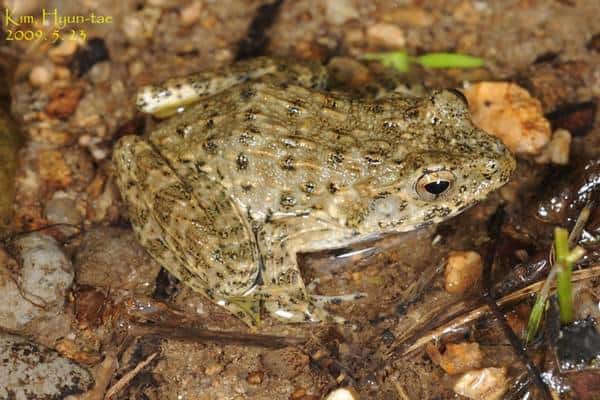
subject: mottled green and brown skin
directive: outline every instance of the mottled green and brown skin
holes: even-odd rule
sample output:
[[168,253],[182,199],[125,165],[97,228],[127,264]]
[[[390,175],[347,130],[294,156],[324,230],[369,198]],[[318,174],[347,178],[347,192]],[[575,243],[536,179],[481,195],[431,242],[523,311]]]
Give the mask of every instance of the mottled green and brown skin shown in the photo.
[[324,298],[308,295],[296,262],[296,253],[340,247],[383,232],[404,231],[439,222],[456,215],[508,181],[516,160],[498,140],[472,125],[465,101],[456,91],[438,90],[423,98],[410,98],[394,95],[376,100],[360,100],[321,90],[325,74],[319,66],[262,58],[234,65],[230,70],[172,81],[161,87],[143,89],[137,103],[144,110],[166,116],[182,104],[198,103],[159,125],[146,140],[130,135],[118,141],[114,153],[119,186],[139,240],[154,258],[185,283],[229,310],[251,325],[256,324],[261,301],[271,315],[290,322],[336,320],[323,308]]

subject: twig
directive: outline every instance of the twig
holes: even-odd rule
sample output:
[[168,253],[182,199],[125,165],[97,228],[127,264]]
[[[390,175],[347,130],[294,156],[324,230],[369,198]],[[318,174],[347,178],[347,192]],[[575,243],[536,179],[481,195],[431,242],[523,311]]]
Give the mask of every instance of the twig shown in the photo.
[[137,365],[134,369],[128,372],[111,387],[107,392],[104,399],[107,400],[119,392],[128,385],[131,380],[147,365],[160,353],[156,352],[149,356],[144,360]]
[[164,337],[194,341],[212,342],[223,344],[237,344],[260,347],[273,348],[279,348],[304,344],[308,338],[300,337],[290,337],[271,335],[252,334],[240,332],[217,331],[202,328],[182,327],[177,327],[160,325],[138,324],[131,324],[128,329],[128,334],[132,336],[145,336],[156,335]]
[[[483,305],[468,311],[462,311],[459,315],[455,314],[446,319],[446,321],[424,334],[416,340],[417,335],[413,335],[399,345],[412,342],[412,344],[406,346],[400,353],[403,356],[410,354],[433,340],[442,336],[446,333],[454,331],[458,327],[475,320],[479,318],[490,311],[488,305]],[[541,280],[507,295],[496,301],[499,306],[503,306],[510,303],[524,299],[539,291],[545,283],[545,280]],[[574,272],[572,278],[573,282],[587,280],[596,277],[600,277],[600,265],[595,266]],[[553,281],[552,289],[556,288],[556,283]]]
[[481,296],[490,309],[492,313],[497,320],[504,334],[509,341],[518,358],[526,368],[530,377],[535,385],[539,390],[541,395],[544,400],[552,400],[550,392],[548,388],[541,379],[539,370],[526,353],[523,344],[508,324],[495,300],[492,278],[492,270],[495,258],[497,245],[499,240],[501,227],[504,220],[504,208],[500,206],[492,217],[488,226],[490,241],[486,254],[483,273],[483,288]]

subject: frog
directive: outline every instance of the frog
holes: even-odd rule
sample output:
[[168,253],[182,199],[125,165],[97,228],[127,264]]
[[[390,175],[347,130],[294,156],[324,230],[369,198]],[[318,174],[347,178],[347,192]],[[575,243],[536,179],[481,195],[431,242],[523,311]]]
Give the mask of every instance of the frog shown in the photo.
[[420,97],[395,93],[379,98],[360,98],[338,91],[327,90],[327,69],[319,64],[271,57],[261,57],[235,63],[226,68],[168,80],[161,85],[144,87],[138,92],[137,105],[141,111],[162,119],[146,137],[133,134],[120,137],[113,151],[116,181],[137,239],[154,259],[182,282],[254,328],[260,325],[261,312],[285,323],[344,323],[346,319],[327,310],[329,304],[359,299],[360,292],[327,296],[313,294],[303,279],[298,264],[298,254],[341,248],[393,232],[406,232],[436,224],[456,216],[508,182],[517,162],[504,144],[472,123],[465,97],[456,89],[435,89]]

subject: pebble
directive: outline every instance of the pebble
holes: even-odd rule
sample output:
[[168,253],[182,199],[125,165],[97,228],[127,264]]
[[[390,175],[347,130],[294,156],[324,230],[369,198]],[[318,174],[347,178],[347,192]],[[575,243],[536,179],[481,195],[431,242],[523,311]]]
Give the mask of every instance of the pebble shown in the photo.
[[124,289],[133,290],[136,294],[149,295],[154,291],[155,279],[159,272],[160,267],[138,243],[132,231],[124,229],[108,227],[100,227],[86,231],[74,259],[75,270],[77,271],[76,280],[79,285],[117,289]]
[[79,225],[82,220],[82,216],[77,207],[75,200],[61,196],[61,192],[56,192],[53,199],[46,202],[44,209],[44,215],[48,222],[54,224],[62,224]]
[[471,251],[451,251],[448,257],[444,273],[445,281],[445,289],[448,293],[455,294],[460,294],[464,293],[472,287],[480,279],[483,268],[483,262],[481,257],[477,252]]
[[355,7],[352,0],[330,0],[325,3],[325,14],[328,21],[336,25],[340,25],[352,19],[357,19],[361,16],[358,11]]
[[155,28],[162,13],[161,8],[149,6],[150,7],[145,7],[136,13],[127,15],[123,18],[123,22],[121,28],[128,39],[135,43],[140,44],[153,37]]
[[54,90],[50,96],[50,99],[45,109],[46,113],[53,117],[64,119],[68,118],[76,109],[83,92],[82,88],[71,86],[73,87],[58,88]]
[[74,278],[74,272],[70,261],[52,237],[39,233],[33,233],[21,237],[13,242],[19,264],[0,248],[0,291],[4,299],[0,304],[0,327],[16,331],[23,331],[30,322],[54,319],[63,309],[66,295],[70,289]]
[[367,39],[371,46],[376,47],[380,47],[392,49],[404,49],[406,42],[404,33],[400,28],[395,25],[386,23],[380,23],[373,25],[367,29]]
[[392,10],[386,10],[386,13],[381,16],[384,21],[410,25],[417,27],[426,27],[431,26],[434,22],[434,18],[432,15],[421,8],[416,6],[405,6],[407,7],[395,8]]
[[48,85],[52,81],[54,74],[54,68],[51,66],[41,65],[33,67],[30,73],[29,78],[30,83],[34,86],[39,87],[43,87]]
[[462,373],[481,367],[483,355],[477,342],[464,342],[462,343],[451,343],[447,344],[443,355],[438,352],[436,347],[432,345],[426,348],[427,352],[431,359],[443,369],[447,373],[451,375]]
[[262,383],[264,378],[264,372],[259,370],[260,371],[254,371],[248,374],[246,378],[247,382],[254,385],[257,385]]
[[372,78],[369,69],[363,64],[353,59],[345,57],[334,57],[327,66],[328,71],[331,75],[331,79],[336,82],[358,88],[362,87],[371,82]]
[[0,333],[0,391],[0,398],[7,399],[24,400],[29,399],[44,400],[61,399],[68,395],[87,391],[93,384],[93,378],[86,369],[65,358],[59,356],[57,352],[30,341],[23,337],[5,333]]
[[325,398],[325,400],[354,400],[358,399],[358,397],[356,393],[350,389],[348,388],[338,388],[329,393]]
[[540,156],[536,157],[536,162],[541,163],[551,162],[551,163],[559,165],[565,165],[569,163],[570,153],[570,149],[572,138],[571,134],[568,130],[562,129],[557,129],[553,134],[551,140]]
[[56,130],[49,126],[43,126],[48,123],[45,121],[38,125],[31,125],[28,130],[28,138],[33,141],[40,143],[56,145],[67,145],[73,142],[73,135],[69,132],[64,131],[60,130]]
[[47,188],[51,190],[56,189],[64,189],[70,186],[73,181],[71,170],[61,151],[53,149],[37,149],[38,157],[37,162],[39,169],[39,173],[45,183]]
[[180,15],[180,21],[182,26],[187,27],[192,25],[196,23],[199,19],[202,9],[202,3],[199,1],[194,1],[188,5],[181,10]]
[[21,265],[21,271],[20,288],[26,293],[35,297],[35,303],[41,302],[45,308],[61,309],[64,304],[66,294],[70,290],[74,277],[73,267],[69,259],[63,252],[54,238],[40,233],[34,233],[20,237],[13,242],[18,254],[18,259]]
[[205,369],[205,374],[208,376],[214,376],[218,374],[223,371],[224,367],[223,364],[219,363],[215,363],[208,365]]
[[544,116],[540,102],[534,98],[524,89],[514,83],[504,82],[481,82],[472,85],[465,89],[464,93],[467,98],[474,123],[487,132],[501,139],[513,153],[527,155],[538,155],[548,143],[551,137],[551,131],[550,124]]
[[455,393],[473,400],[500,400],[507,389],[507,385],[506,368],[497,368],[492,367],[483,369],[470,371],[461,376],[456,382],[453,389]]

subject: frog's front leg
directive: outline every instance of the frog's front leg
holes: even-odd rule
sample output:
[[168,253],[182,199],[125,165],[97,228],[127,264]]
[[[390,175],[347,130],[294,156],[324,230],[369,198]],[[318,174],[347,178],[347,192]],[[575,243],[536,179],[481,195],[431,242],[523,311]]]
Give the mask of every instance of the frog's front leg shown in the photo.
[[117,184],[128,208],[128,213],[137,238],[152,257],[184,283],[234,314],[251,326],[258,324],[260,299],[245,294],[255,286],[258,275],[259,257],[253,233],[246,218],[242,217],[223,187],[202,174],[194,174],[186,177],[180,176],[150,144],[135,136],[125,136],[116,144],[113,157],[117,171]]
[[330,220],[309,215],[292,217],[276,218],[264,224],[258,232],[258,241],[264,264],[261,274],[262,283],[261,290],[265,308],[270,314],[279,319],[288,322],[310,322],[327,321],[340,323],[345,321],[341,317],[330,314],[324,307],[328,303],[340,301],[354,300],[363,296],[359,293],[336,296],[315,296],[308,293],[297,264],[297,253],[315,251],[330,248],[337,248],[346,241],[350,242],[356,233]]

